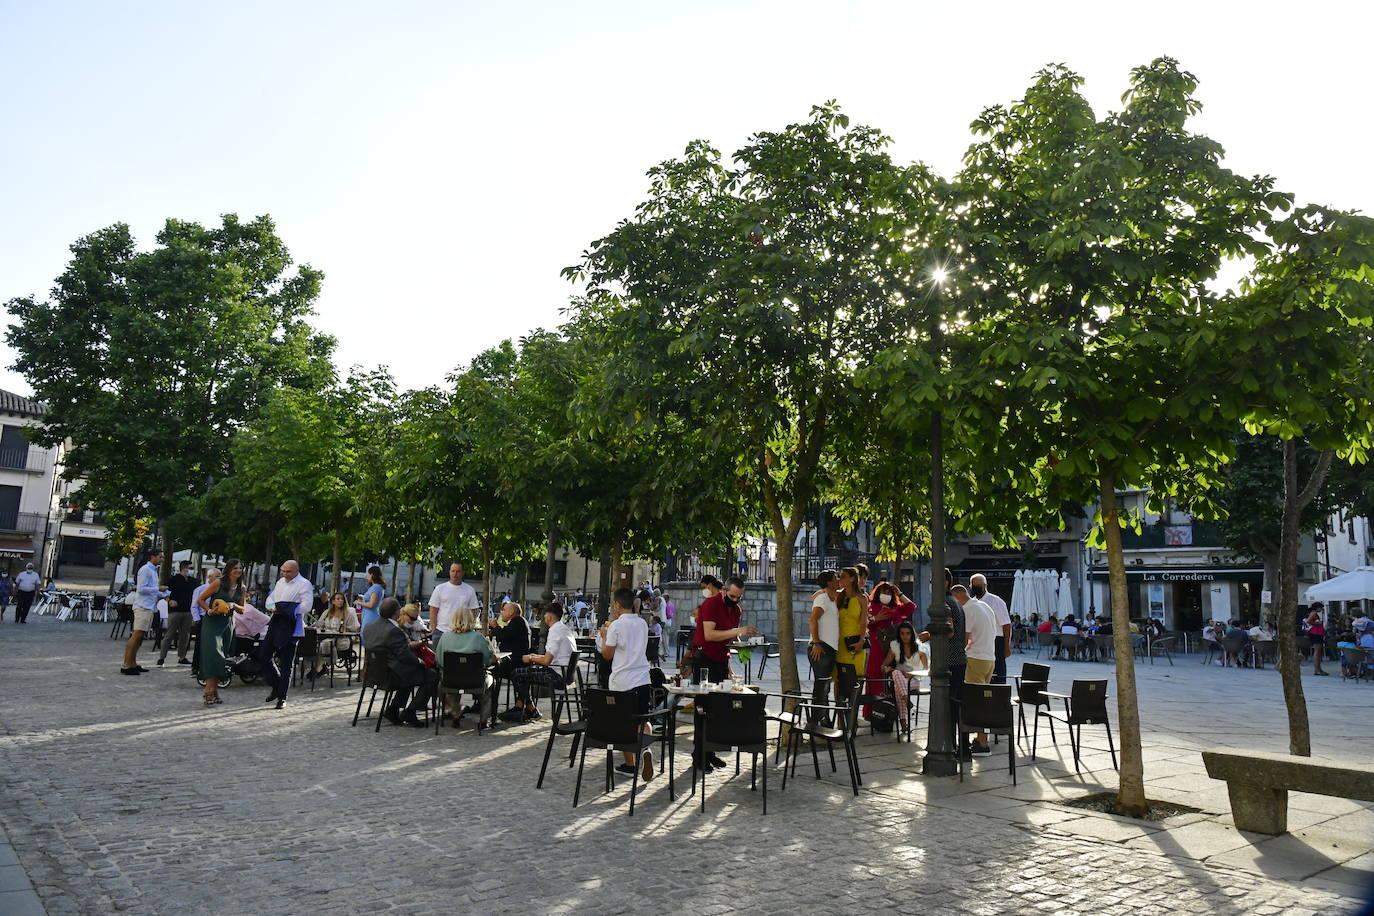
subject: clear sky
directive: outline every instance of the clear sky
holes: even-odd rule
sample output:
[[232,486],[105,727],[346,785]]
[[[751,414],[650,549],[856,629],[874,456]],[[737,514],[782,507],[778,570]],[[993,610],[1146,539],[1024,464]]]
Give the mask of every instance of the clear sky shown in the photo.
[[[0,299],[47,292],[77,237],[119,220],[147,244],[167,216],[214,222],[222,212],[272,215],[296,258],[326,272],[317,324],[339,338],[339,364],[388,365],[406,388],[433,384],[488,345],[557,322],[574,289],[557,274],[643,198],[646,169],[699,137],[732,151],[751,133],[802,119],[814,103],[837,98],[856,121],[874,124],[895,138],[894,155],[953,173],[969,140],[968,123],[984,106],[1016,98],[1043,64],[1062,61],[1087,77],[1086,92],[1100,114],[1117,104],[1131,67],[1167,53],[1199,76],[1204,109],[1194,126],[1225,146],[1232,169],[1272,174],[1299,199],[1374,212],[1369,47],[1374,6],[1366,2],[981,2],[574,2],[153,2],[0,1]],[[29,392],[4,351],[0,387]]]

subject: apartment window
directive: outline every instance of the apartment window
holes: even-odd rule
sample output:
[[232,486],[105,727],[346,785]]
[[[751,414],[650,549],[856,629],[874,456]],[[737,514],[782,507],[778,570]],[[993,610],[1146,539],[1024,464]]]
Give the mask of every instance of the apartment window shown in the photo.
[[17,469],[22,469],[26,467],[28,458],[29,441],[22,427],[6,425],[0,431],[0,468]]
[[[545,561],[534,561],[529,564],[529,582],[534,583],[542,583],[547,584],[545,574]],[[567,560],[554,560],[554,580],[553,585],[561,586],[566,585],[567,575]]]
[[19,510],[22,494],[22,487],[5,485],[0,487],[0,529],[9,530],[16,530],[18,523]]

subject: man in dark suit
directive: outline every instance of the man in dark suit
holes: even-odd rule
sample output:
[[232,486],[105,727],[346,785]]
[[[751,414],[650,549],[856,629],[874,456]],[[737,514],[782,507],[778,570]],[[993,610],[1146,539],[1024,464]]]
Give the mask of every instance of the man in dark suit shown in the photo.
[[[380,650],[385,656],[389,669],[401,688],[384,714],[396,724],[403,723],[422,728],[417,710],[431,702],[437,688],[438,676],[434,670],[425,666],[412,650],[421,644],[408,641],[404,632],[396,621],[401,606],[395,598],[382,599],[379,608],[380,618],[364,628],[363,638],[367,651]],[[402,707],[405,702],[409,694],[409,704]]]

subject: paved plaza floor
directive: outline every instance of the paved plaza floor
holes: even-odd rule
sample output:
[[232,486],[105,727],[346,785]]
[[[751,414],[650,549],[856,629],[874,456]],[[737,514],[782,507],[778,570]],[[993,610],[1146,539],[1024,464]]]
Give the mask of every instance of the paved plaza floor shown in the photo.
[[[1277,672],[1202,667],[1195,656],[1138,668],[1149,796],[1202,809],[1156,825],[1064,807],[1063,801],[1116,785],[1101,729],[1085,729],[1085,773],[1076,777],[1063,731],[1057,748],[1042,735],[1038,761],[1023,746],[1017,786],[1011,786],[1004,755],[978,760],[966,782],[919,776],[922,736],[909,745],[886,735],[862,738],[865,789],[855,799],[840,773],[817,780],[805,769],[781,792],[781,770],[772,770],[767,817],[745,776],[712,775],[705,815],[680,779],[676,801],[660,777],[641,793],[633,819],[626,816],[628,780],[605,796],[590,760],[581,807],[572,808],[573,771],[554,766],[542,792],[533,789],[548,729],[545,721],[488,732],[349,727],[357,689],[294,690],[285,711],[264,707],[265,687],[234,685],[218,708],[205,709],[186,668],[168,667],[133,679],[118,675],[120,647],[106,625],[33,618],[27,626],[0,625],[0,913],[328,913],[689,912],[707,914],[901,911],[915,913],[1344,913],[1357,911],[1374,877],[1374,807],[1316,795],[1290,795],[1290,835],[1274,838],[1238,832],[1231,826],[1225,785],[1204,775],[1198,750],[1215,746],[1285,750],[1286,726]],[[1306,679],[1316,754],[1369,765],[1374,757],[1368,722],[1374,684],[1343,684],[1334,676]],[[1076,677],[1111,677],[1109,664],[1053,662],[1053,690]]]

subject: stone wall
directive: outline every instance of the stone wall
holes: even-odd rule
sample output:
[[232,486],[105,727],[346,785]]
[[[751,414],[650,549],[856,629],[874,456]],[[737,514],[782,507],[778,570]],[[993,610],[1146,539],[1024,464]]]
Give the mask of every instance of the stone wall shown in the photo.
[[[748,583],[742,603],[742,625],[756,627],[760,633],[774,640],[777,636],[777,590],[774,584]],[[671,598],[676,610],[675,627],[686,625],[702,599],[698,582],[676,582],[664,584],[663,591]],[[813,585],[797,584],[793,586],[793,617],[795,638],[807,638],[809,633],[810,597],[814,590]]]

